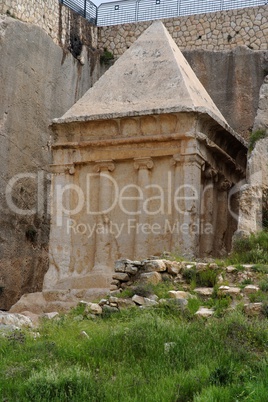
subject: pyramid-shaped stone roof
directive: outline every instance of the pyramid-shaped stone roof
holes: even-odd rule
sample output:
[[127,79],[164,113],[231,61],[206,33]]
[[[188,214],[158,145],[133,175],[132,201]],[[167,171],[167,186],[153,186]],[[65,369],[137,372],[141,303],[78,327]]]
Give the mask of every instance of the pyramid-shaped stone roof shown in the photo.
[[62,118],[53,120],[57,123],[64,123],[76,121],[82,121],[106,119],[128,116],[134,116],[163,113],[182,112],[198,112],[208,114],[222,126],[228,128],[226,121],[198,79],[174,41],[162,23],[158,21],[152,24],[136,41],[93,86],[86,93]]

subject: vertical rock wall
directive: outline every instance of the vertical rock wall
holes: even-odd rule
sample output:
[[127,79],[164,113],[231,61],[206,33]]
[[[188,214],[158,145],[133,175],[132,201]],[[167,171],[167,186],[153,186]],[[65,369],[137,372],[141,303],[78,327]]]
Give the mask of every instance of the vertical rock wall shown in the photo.
[[42,29],[6,16],[0,18],[0,166],[0,309],[8,309],[23,293],[41,290],[44,275],[48,266],[47,254],[49,231],[49,216],[47,212],[49,177],[50,149],[50,133],[48,127],[53,118],[59,117],[73,105],[98,77],[98,58],[89,46],[80,46],[80,61],[76,60],[71,53],[56,45]]

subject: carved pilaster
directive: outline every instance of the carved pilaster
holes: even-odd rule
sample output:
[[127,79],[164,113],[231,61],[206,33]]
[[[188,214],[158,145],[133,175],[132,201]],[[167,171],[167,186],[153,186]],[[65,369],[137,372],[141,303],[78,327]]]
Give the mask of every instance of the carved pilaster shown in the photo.
[[229,180],[224,177],[221,177],[219,180],[218,185],[217,187],[219,191],[223,192],[224,191],[229,191],[232,186],[232,184]]
[[136,170],[140,170],[144,169],[151,170],[154,166],[153,160],[151,158],[147,157],[145,158],[135,158],[134,161],[134,167]]
[[211,166],[207,166],[204,171],[204,175],[207,180],[211,180],[213,182],[218,182],[218,174],[217,170],[213,169]]
[[171,163],[173,166],[190,164],[201,168],[202,172],[205,168],[205,162],[203,158],[197,153],[193,153],[195,154],[174,154],[172,159]]
[[114,164],[113,160],[102,160],[100,161],[96,161],[96,163],[93,168],[93,169],[95,173],[99,173],[103,171],[107,171],[110,172],[114,171],[115,167],[115,162]]

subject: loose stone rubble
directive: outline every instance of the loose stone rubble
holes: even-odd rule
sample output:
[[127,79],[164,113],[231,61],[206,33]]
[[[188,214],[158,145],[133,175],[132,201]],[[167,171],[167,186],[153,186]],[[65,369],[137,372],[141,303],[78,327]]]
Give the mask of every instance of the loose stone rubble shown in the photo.
[[[77,300],[76,304],[83,308],[83,312],[74,317],[74,321],[81,321],[85,318],[90,319],[95,319],[99,316],[116,313],[129,308],[138,308],[142,309],[159,308],[163,305],[172,306],[180,312],[184,311],[193,298],[201,304],[195,314],[196,317],[207,319],[215,315],[215,309],[210,307],[210,299],[225,299],[229,300],[228,310],[235,309],[239,304],[247,316],[266,315],[264,302],[259,302],[254,296],[260,295],[260,276],[254,269],[254,265],[248,264],[224,267],[211,260],[206,262],[192,261],[174,261],[153,256],[141,261],[126,259],[120,259],[115,262],[114,273],[110,293],[98,302],[90,302],[86,300]],[[0,312],[0,333],[4,329],[13,330],[26,326],[32,328],[36,323],[36,318],[57,319],[58,313],[54,311],[49,313],[35,314],[24,310],[21,314]],[[165,298],[159,298],[154,292],[154,286],[166,282],[173,289],[167,290]],[[208,272],[214,280],[209,286],[194,286],[193,278],[207,277]],[[263,274],[262,281],[266,278],[268,274]],[[88,337],[82,330],[81,336]],[[174,347],[166,345],[165,350]]]
[[[156,257],[140,261],[132,261],[129,259],[121,259],[115,262],[115,273],[112,278],[116,278],[116,285],[114,279],[112,282],[110,295],[100,300],[99,304],[82,301],[78,304],[85,306],[84,314],[89,318],[94,318],[92,315],[108,314],[120,311],[127,308],[146,308],[155,307],[165,304],[173,303],[180,310],[184,309],[187,305],[190,299],[199,297],[200,299],[205,301],[217,294],[218,297],[229,297],[233,300],[229,308],[235,308],[238,303],[242,303],[244,307],[244,312],[250,316],[258,315],[262,313],[263,303],[259,302],[255,303],[251,303],[248,296],[260,292],[260,287],[252,283],[243,287],[243,282],[249,278],[253,282],[258,280],[258,277],[252,269],[253,265],[246,264],[241,265],[239,269],[233,266],[223,267],[213,262],[204,263],[183,261],[178,262]],[[187,272],[192,271],[193,269],[195,273],[207,272],[207,270],[215,270],[217,273],[216,283],[214,287],[197,287],[191,290],[189,285],[186,280]],[[169,291],[167,298],[161,299],[150,291],[148,285],[155,285],[160,282],[169,281],[174,284],[174,289]],[[215,313],[214,309],[201,306],[195,314],[197,317],[206,318],[212,317]],[[135,295],[122,298],[121,293],[128,288]],[[219,286],[219,280],[224,277],[225,282],[230,284]],[[158,275],[158,281],[155,283],[153,275]],[[176,290],[177,285],[185,290]],[[152,275],[151,278],[145,275]]]

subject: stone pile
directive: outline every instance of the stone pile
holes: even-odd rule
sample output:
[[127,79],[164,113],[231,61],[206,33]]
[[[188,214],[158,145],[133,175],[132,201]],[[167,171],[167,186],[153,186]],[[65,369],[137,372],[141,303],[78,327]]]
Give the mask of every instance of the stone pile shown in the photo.
[[[122,259],[115,262],[115,273],[113,276],[113,280],[111,284],[111,291],[112,293],[130,286],[134,283],[138,281],[155,285],[163,280],[172,279],[176,282],[182,282],[182,277],[180,273],[184,268],[191,268],[197,265],[195,263],[181,262],[180,262],[154,258],[140,261],[133,261],[126,259]],[[201,266],[198,263],[197,269]]]
[[[214,262],[210,262],[206,263],[202,262],[173,261],[156,257],[140,261],[132,261],[128,259],[121,259],[116,261],[110,295],[106,298],[102,299],[99,303],[91,303],[84,301],[79,302],[85,306],[84,315],[90,318],[107,313],[119,312],[123,309],[132,307],[147,308],[171,303],[176,304],[181,310],[187,306],[189,299],[198,297],[202,300],[207,301],[217,293],[217,297],[224,297],[228,296],[232,299],[231,308],[236,306],[239,302],[243,303],[245,313],[249,315],[257,315],[261,313],[263,304],[259,302],[255,303],[250,303],[249,295],[259,292],[260,287],[252,283],[258,279],[256,274],[252,269],[253,265],[241,265],[239,269],[233,266],[222,267]],[[208,270],[217,272],[215,282],[217,290],[213,287],[195,287],[192,291],[187,281],[189,274],[195,272],[195,274],[208,271]],[[148,290],[146,292],[146,285],[156,285],[163,281],[169,281],[174,284],[174,290],[169,290],[167,298],[158,299],[160,298]],[[213,316],[215,309],[201,306],[196,313],[197,316],[207,318]],[[121,293],[127,289],[129,289],[131,296],[122,298]],[[249,284],[242,286],[244,282],[253,282]],[[144,291],[140,293],[141,286],[144,286]],[[178,286],[185,290],[175,290]]]

